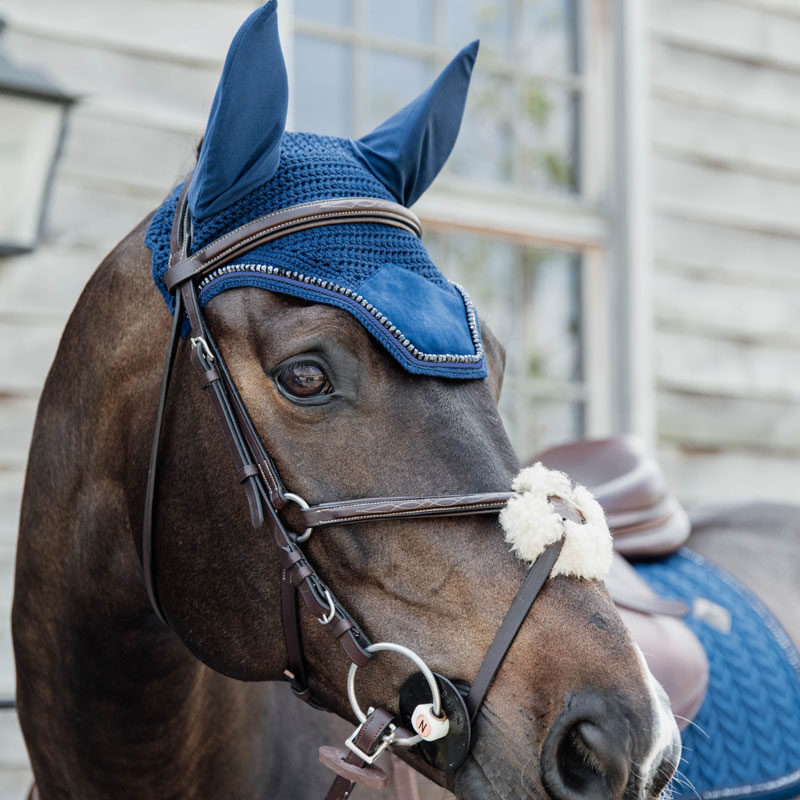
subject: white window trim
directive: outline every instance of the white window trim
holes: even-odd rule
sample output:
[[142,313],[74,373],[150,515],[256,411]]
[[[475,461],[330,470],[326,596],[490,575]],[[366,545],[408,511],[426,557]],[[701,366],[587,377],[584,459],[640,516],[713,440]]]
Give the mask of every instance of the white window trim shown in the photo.
[[613,244],[610,299],[611,345],[615,357],[611,372],[612,430],[638,433],[652,449],[656,439],[656,405],[653,364],[653,301],[652,286],[653,258],[651,232],[651,180],[649,118],[649,77],[647,5],[639,0],[620,0],[612,4],[614,37],[613,79],[615,98],[613,226],[611,240]]

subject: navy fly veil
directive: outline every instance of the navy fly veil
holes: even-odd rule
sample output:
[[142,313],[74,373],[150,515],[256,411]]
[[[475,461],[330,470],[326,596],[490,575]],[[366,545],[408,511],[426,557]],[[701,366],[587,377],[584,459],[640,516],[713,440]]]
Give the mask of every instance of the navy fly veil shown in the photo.
[[[357,140],[283,131],[287,98],[285,69],[277,35],[276,2],[272,0],[251,15],[233,41],[218,88],[189,195],[194,251],[254,218],[294,205],[333,198],[361,197],[378,198],[411,205],[434,179],[452,150],[459,129],[478,42],[463,48],[427,91],[364,138]],[[449,378],[484,378],[487,372],[477,317],[466,291],[442,276],[419,239],[407,230],[374,223],[353,223],[300,230],[254,249],[206,276],[199,285],[201,305],[225,290],[241,286],[253,286],[339,307],[349,312],[409,372]],[[156,212],[145,237],[153,255],[153,278],[171,310],[173,301],[163,282],[170,252],[169,237],[180,186]]]

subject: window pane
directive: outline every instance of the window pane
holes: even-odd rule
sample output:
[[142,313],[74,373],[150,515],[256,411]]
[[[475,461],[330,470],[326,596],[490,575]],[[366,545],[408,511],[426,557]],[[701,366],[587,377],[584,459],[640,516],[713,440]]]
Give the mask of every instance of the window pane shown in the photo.
[[338,136],[352,136],[352,94],[353,56],[352,48],[346,45],[297,34],[295,41],[295,89],[293,93],[295,105],[295,124],[297,129]]
[[475,72],[457,144],[447,164],[446,171],[460,176],[482,181],[506,183],[512,181],[513,165],[513,128],[512,115],[513,99],[512,88],[508,81],[487,72]]
[[579,66],[577,39],[577,0],[523,0],[521,8],[521,16],[516,27],[519,37],[517,42],[518,64],[529,70],[563,74],[578,72]]
[[463,285],[473,298],[481,320],[486,320],[508,351],[508,363],[518,375],[528,381],[534,380],[564,383],[578,383],[582,380],[581,283],[580,257],[578,253],[521,246],[505,240],[463,233],[425,235],[425,243],[437,264],[449,278]]
[[578,382],[582,380],[581,338],[581,299],[579,258],[573,253],[525,248],[522,252],[521,291],[518,313],[520,317],[520,329],[526,351],[525,376],[530,379],[541,377],[566,382]]
[[518,99],[516,165],[516,183],[531,188],[553,192],[577,192],[579,181],[578,117],[580,100],[577,93],[565,91],[530,80],[522,85]]
[[532,459],[543,450],[551,446],[577,440],[584,436],[584,404],[580,402],[563,402],[543,400],[539,398],[527,398],[525,402],[526,414],[518,419],[514,419],[513,407],[507,402],[510,397],[503,397],[500,404],[500,411],[505,423],[514,448],[523,463]]
[[[567,76],[579,70],[576,0],[411,0],[404,4],[382,0],[360,0],[360,5],[342,0],[297,0],[297,17],[341,23],[358,35],[354,43],[335,42],[318,33],[297,35],[295,66],[297,87],[294,92],[297,126],[340,135],[364,135],[428,87],[449,56],[478,35],[482,40],[482,57],[473,78],[459,138],[444,173],[485,184],[510,185],[534,192],[568,195],[580,192],[580,135],[582,91],[526,74],[538,70]],[[438,54],[400,55],[383,51],[381,45],[369,40],[373,36],[409,42],[436,43]]]
[[368,31],[384,36],[420,42],[430,42],[433,38],[433,18],[434,4],[428,0],[405,0],[401,3],[382,0],[368,0],[366,21]]
[[578,124],[580,102],[578,94],[534,81],[520,81],[516,90],[511,80],[501,76],[478,72],[474,76],[458,141],[444,173],[490,183],[508,183],[539,191],[562,194],[575,193],[579,186],[579,163]]
[[512,55],[512,31],[511,4],[510,0],[444,0],[445,44],[455,52],[474,39],[480,38],[482,56],[496,59],[509,60]]
[[352,0],[294,0],[294,9],[297,16],[327,23],[346,25],[352,23]]
[[360,132],[361,135],[374,128],[411,101],[429,85],[433,78],[432,65],[422,60],[376,51],[369,51],[366,60],[367,67],[365,79],[367,95],[366,110],[366,129]]
[[506,373],[500,408],[513,443],[522,457],[532,455],[542,447],[582,435],[583,404],[580,398],[583,380],[581,315],[581,281],[580,254],[573,252],[541,249],[483,236],[454,233],[450,234],[426,234],[425,243],[436,263],[448,277],[462,284],[471,295],[483,324],[488,324],[506,349]]

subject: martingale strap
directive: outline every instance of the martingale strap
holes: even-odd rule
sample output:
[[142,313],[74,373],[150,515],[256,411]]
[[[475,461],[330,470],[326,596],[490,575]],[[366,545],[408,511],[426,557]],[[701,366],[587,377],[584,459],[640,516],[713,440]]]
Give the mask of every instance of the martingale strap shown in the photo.
[[[276,468],[266,450],[206,323],[198,298],[196,281],[205,273],[266,242],[309,227],[357,222],[374,222],[400,227],[420,236],[420,225],[415,215],[403,206],[375,198],[339,198],[295,206],[255,219],[190,255],[191,229],[187,205],[188,181],[180,196],[173,221],[170,261],[165,283],[175,296],[175,308],[163,373],[146,489],[142,538],[142,558],[145,584],[153,609],[165,625],[169,625],[158,597],[154,543],[155,498],[158,460],[169,386],[184,316],[189,320],[192,363],[201,387],[209,399],[240,482],[244,486],[253,527],[267,526],[277,546],[281,569],[281,611],[288,666],[284,674],[296,695],[316,708],[323,706],[313,698],[308,683],[299,625],[298,597],[340,645],[353,663],[363,667],[373,656],[367,650],[369,639],[318,574],[300,547],[305,538],[287,530],[278,513],[290,501],[299,499],[286,492]],[[407,498],[372,498],[325,503],[300,509],[300,516],[307,529],[337,524],[392,519],[498,513],[512,495],[508,491],[482,494]],[[549,546],[529,572],[481,666],[467,701],[471,715],[476,714],[511,644],[556,561],[561,544]],[[561,511],[565,519],[571,514],[568,509]]]

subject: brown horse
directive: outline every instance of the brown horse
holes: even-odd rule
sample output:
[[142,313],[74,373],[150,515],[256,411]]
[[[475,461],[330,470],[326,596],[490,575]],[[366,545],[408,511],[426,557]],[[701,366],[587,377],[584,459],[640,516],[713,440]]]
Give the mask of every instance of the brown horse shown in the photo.
[[[21,519],[13,618],[19,716],[41,798],[232,798],[314,797],[306,771],[272,743],[284,726],[265,682],[283,679],[289,657],[282,627],[280,550],[264,526],[253,526],[238,482],[257,478],[233,469],[219,425],[191,366],[187,339],[179,344],[166,413],[155,500],[155,571],[140,534],[146,514],[148,464],[169,316],[155,287],[144,222],[119,245],[90,280],[67,325],[43,392],[31,448]],[[306,300],[251,285],[227,288],[205,304],[206,319],[248,412],[285,486],[314,504],[346,498],[449,495],[507,491],[519,465],[497,412],[503,366],[503,348],[484,326],[480,356],[442,355],[446,371],[416,356],[382,316],[380,337],[340,299],[309,303],[305,282],[284,276]],[[439,772],[405,750],[400,757],[465,799],[549,797],[554,800],[653,800],[667,782],[679,755],[677,733],[664,698],[600,582],[561,575],[548,580],[510,649],[477,718],[469,758],[457,772]],[[332,201],[307,178],[320,168],[315,152],[325,152],[328,185],[337,181],[339,164],[355,187],[336,188],[345,205],[368,186],[368,205],[410,205],[431,181],[453,145],[468,78],[478,45],[465,48],[421,99],[360,142],[282,133],[286,98],[273,1],[252,14],[232,46],[188,197],[192,222],[224,218],[233,226],[257,216],[253,197],[296,190],[298,169],[313,200]],[[306,545],[304,570],[315,569],[372,641],[393,641],[413,649],[434,671],[470,684],[526,575],[526,566],[510,553],[493,515],[353,522],[314,534]],[[344,685],[350,661],[311,614],[303,614],[300,622],[313,695],[342,717],[353,719]],[[472,311],[458,293],[384,260],[377,264],[372,288],[403,314],[396,278],[415,286],[414,314],[430,290],[444,313],[455,304],[468,322]],[[382,654],[360,671],[358,694],[375,706],[397,711],[399,690],[410,671],[407,662]],[[431,273],[414,233],[352,223],[336,226],[388,259],[385,242],[397,241]],[[292,258],[331,257],[292,232]],[[459,365],[480,362],[483,372],[460,381]],[[144,578],[155,577],[159,602],[151,604]],[[221,379],[214,368],[203,371],[206,386]],[[300,521],[289,512],[283,521],[299,530]],[[159,605],[170,625],[163,625],[153,607]]]
[[[32,447],[22,515],[13,620],[21,723],[42,798],[273,797],[267,732],[282,722],[270,716],[264,681],[279,680],[286,663],[279,620],[279,574],[272,542],[252,527],[210,408],[179,354],[165,448],[157,533],[163,601],[176,632],[160,625],[146,598],[138,549],[149,444],[168,317],[151,281],[142,225],[115,250],[91,280],[70,319],[42,396]],[[287,485],[317,502],[334,497],[498,490],[507,487],[518,465],[496,410],[504,357],[495,339],[485,330],[491,377],[460,384],[406,373],[343,311],[249,288],[222,293],[208,305],[209,319],[246,401]],[[471,757],[456,777],[437,774],[421,762],[413,765],[466,797],[527,797],[540,795],[544,772],[553,798],[657,797],[674,764],[673,730],[664,738],[663,712],[633,644],[601,584],[559,576],[549,581],[521,631],[479,717]],[[471,680],[524,575],[524,566],[510,555],[492,517],[353,526],[312,538],[308,548],[319,571],[361,620],[370,636],[408,644],[442,674]],[[269,374],[288,354],[322,353],[340,393],[335,405],[295,407],[286,400]],[[346,659],[332,652],[313,617],[302,621],[316,694],[341,715],[351,718],[344,691]],[[386,658],[363,670],[363,694],[392,709],[408,669]]]

